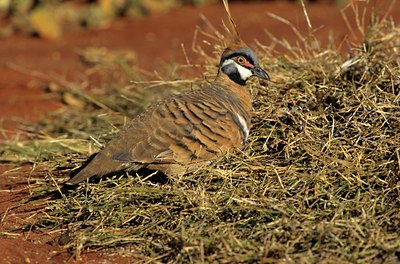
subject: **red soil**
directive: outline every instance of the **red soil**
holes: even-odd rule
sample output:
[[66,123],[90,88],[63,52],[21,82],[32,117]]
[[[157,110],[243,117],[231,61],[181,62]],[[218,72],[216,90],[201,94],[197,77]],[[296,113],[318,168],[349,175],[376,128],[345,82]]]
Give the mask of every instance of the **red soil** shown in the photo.
[[[155,14],[140,20],[121,19],[113,22],[108,28],[66,33],[58,42],[21,35],[15,35],[0,41],[0,120],[7,133],[2,136],[15,137],[18,133],[19,121],[36,122],[45,116],[47,112],[55,110],[62,105],[57,98],[44,91],[43,84],[55,79],[63,79],[73,82],[78,82],[85,79],[82,73],[86,68],[76,52],[87,47],[100,46],[110,49],[129,49],[136,53],[138,67],[146,69],[155,69],[162,64],[170,62],[186,63],[180,45],[184,44],[192,61],[198,60],[190,50],[196,25],[204,24],[198,14],[203,14],[215,25],[220,25],[224,13],[222,5],[214,5],[198,8],[184,7],[164,13]],[[291,27],[266,14],[270,12],[291,22],[304,36],[309,31],[302,7],[294,2],[235,2],[231,4],[231,9],[243,39],[251,46],[256,38],[262,43],[269,44],[270,40],[265,33],[266,29],[279,39],[286,39],[290,42],[299,41]],[[86,252],[80,261],[75,260],[60,246],[50,244],[53,235],[27,231],[16,236],[6,236],[1,233],[0,248],[2,263],[83,263],[90,262],[95,263],[105,260],[115,263],[126,263],[129,259],[122,257],[110,256],[102,252]],[[21,200],[29,196],[28,178],[31,168],[25,167],[12,177],[4,172],[12,167],[1,166],[0,171],[0,230],[23,224],[27,216],[35,217],[37,209],[31,206],[19,206]],[[329,33],[333,33],[335,41],[338,45],[346,38],[351,41],[356,41],[359,35],[351,33],[343,20],[339,7],[327,4],[309,4],[307,9],[313,29],[318,29],[316,34],[326,45]],[[396,3],[389,13],[398,24],[400,20],[400,4]],[[381,0],[377,9],[378,14],[382,17],[392,1]],[[351,15],[350,8],[347,13]]]

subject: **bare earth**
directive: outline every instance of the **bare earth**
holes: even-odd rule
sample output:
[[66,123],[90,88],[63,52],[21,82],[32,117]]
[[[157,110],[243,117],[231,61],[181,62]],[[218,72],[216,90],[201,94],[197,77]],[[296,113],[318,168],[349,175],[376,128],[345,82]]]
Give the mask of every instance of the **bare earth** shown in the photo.
[[[57,109],[63,104],[54,96],[43,89],[43,85],[53,79],[61,78],[74,83],[84,79],[85,66],[79,58],[78,51],[88,47],[106,47],[110,49],[128,49],[134,51],[137,56],[137,63],[140,68],[151,70],[170,62],[185,64],[185,60],[181,47],[181,42],[185,46],[190,60],[201,63],[190,50],[196,25],[204,24],[199,15],[203,14],[215,25],[220,25],[224,12],[222,5],[213,5],[199,8],[183,7],[164,13],[154,14],[146,18],[134,21],[125,18],[113,22],[108,28],[66,33],[58,42],[21,35],[16,35],[0,41],[0,121],[5,132],[0,139],[17,137],[20,121],[37,122],[49,112]],[[289,21],[304,35],[309,31],[302,7],[294,2],[275,1],[271,2],[235,2],[231,4],[232,12],[242,36],[250,46],[255,44],[254,38],[267,46],[271,41],[265,32],[268,31],[279,39],[285,39],[293,43],[299,40],[291,27],[269,16],[267,12],[272,13]],[[36,232],[27,232],[0,237],[0,255],[3,263],[128,263],[130,259],[105,252],[85,252],[81,260],[76,260],[63,248],[51,242],[53,235]],[[30,196],[28,183],[32,168],[26,166],[20,169],[18,174],[2,174],[13,167],[2,165],[0,169],[0,231],[23,224],[26,216],[36,216],[33,212],[40,211],[32,206],[19,206],[20,200]],[[307,9],[313,29],[317,29],[317,35],[325,46],[328,41],[328,37],[332,32],[336,44],[340,45],[346,38],[350,42],[359,40],[359,35],[351,33],[342,18],[340,8],[323,2],[309,5]],[[397,24],[400,22],[400,3],[396,3],[388,15],[392,16]],[[391,1],[379,1],[378,15],[382,17],[386,12]],[[343,44],[342,51],[347,51],[347,44]],[[285,49],[277,49],[284,53]]]

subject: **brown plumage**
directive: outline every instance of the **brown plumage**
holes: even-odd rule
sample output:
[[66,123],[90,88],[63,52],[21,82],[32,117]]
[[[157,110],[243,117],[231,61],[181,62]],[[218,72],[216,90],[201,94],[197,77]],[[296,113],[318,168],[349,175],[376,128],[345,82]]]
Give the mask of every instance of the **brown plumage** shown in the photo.
[[215,81],[201,88],[168,98],[150,107],[141,114],[135,118],[112,139],[103,150],[98,153],[90,163],[71,179],[66,184],[75,184],[94,176],[100,176],[127,169],[135,170],[143,167],[153,170],[158,170],[168,175],[178,175],[192,170],[210,160],[242,146],[248,136],[252,109],[250,91],[245,87],[246,80],[252,76],[268,79],[267,73],[259,67],[257,59],[253,51],[247,47],[240,38],[230,13],[227,1],[223,0],[230,23],[230,42],[221,57],[219,70]]

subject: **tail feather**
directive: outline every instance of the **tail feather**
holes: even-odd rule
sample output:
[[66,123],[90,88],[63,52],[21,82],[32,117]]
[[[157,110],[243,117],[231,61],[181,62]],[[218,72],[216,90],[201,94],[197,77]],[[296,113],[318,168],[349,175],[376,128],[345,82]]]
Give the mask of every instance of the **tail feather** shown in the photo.
[[94,177],[100,177],[113,172],[117,172],[122,170],[126,168],[126,164],[120,162],[113,159],[107,155],[106,156],[103,150],[94,157],[92,161],[91,161],[77,174],[64,184],[70,185],[74,185],[87,179]]

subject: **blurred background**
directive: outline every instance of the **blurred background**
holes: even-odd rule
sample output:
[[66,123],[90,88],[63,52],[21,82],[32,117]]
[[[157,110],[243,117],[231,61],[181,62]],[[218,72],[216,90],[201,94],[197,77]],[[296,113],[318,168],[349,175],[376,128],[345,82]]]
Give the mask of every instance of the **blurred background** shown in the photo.
[[[221,1],[215,0],[74,0],[0,0],[0,12],[3,27],[1,31],[1,36],[4,37],[12,34],[16,32],[23,32],[27,34],[39,35],[48,38],[59,38],[63,32],[86,28],[107,26],[111,21],[120,17],[139,18],[143,18],[153,13],[164,12],[184,6],[202,6],[216,4]],[[347,0],[307,0],[304,2],[315,3],[322,3],[343,6],[347,3]],[[286,2],[282,0],[277,1],[265,0],[262,2]],[[242,3],[244,4],[250,2],[249,0]],[[299,1],[286,1],[296,3]]]

